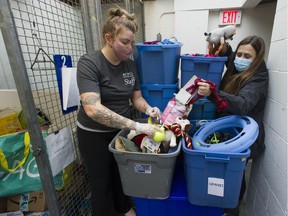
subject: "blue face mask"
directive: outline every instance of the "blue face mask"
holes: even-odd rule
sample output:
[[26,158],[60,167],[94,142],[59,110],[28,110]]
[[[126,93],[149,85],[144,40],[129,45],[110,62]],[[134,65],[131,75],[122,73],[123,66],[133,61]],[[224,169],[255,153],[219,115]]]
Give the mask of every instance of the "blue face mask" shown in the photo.
[[253,60],[251,59],[247,59],[236,57],[234,61],[234,64],[237,71],[240,72],[246,71],[250,66]]

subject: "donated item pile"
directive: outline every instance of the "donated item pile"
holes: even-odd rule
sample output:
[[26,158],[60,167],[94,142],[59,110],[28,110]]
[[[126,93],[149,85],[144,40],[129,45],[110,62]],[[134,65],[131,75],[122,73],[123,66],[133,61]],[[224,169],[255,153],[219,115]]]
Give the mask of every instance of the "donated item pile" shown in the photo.
[[20,130],[22,130],[21,124],[20,124],[17,113],[7,107],[7,108],[0,109],[0,136],[7,134],[16,132]]
[[[219,86],[227,57],[218,57],[210,55],[192,54],[180,55],[182,44],[175,39],[169,42],[165,38],[167,44],[157,41],[140,44],[136,44],[138,55],[134,56],[140,78],[142,94],[151,106],[156,106],[162,111],[162,115],[153,122],[146,116],[136,121],[152,123],[158,125],[164,132],[152,138],[127,130],[122,130],[109,145],[109,150],[113,153],[118,165],[124,193],[132,197],[136,204],[137,216],[172,215],[222,215],[223,208],[232,208],[237,207],[242,178],[246,163],[250,155],[250,147],[258,136],[258,124],[248,116],[231,116],[215,119],[217,109],[219,110],[225,106],[225,102],[213,103],[204,97],[197,96],[197,80],[206,81],[214,85],[216,95]],[[167,142],[166,137],[171,131],[175,134]],[[190,123],[181,125],[185,118]]]
[[[26,150],[30,147],[29,135],[23,130],[17,114],[15,111],[9,108],[0,109],[0,136],[1,140],[0,151],[0,187],[1,185],[0,194],[0,216],[23,216],[25,211],[27,215],[39,215],[48,216],[47,205],[43,190],[36,190],[21,194],[16,193],[20,191],[16,188],[22,185],[19,181],[20,172],[20,168],[25,171],[24,165],[27,161],[20,159],[23,158],[28,160],[29,151],[25,154],[23,142]],[[12,154],[14,154],[12,163],[9,159],[12,159],[6,151],[7,147],[12,150]],[[14,160],[20,160],[19,164],[14,169]],[[27,180],[23,171],[22,178],[22,182]],[[29,169],[31,175],[35,174],[32,169]],[[18,152],[17,148],[20,148],[22,153]],[[15,143],[21,143],[20,147]],[[35,163],[29,164],[34,167]],[[9,192],[10,187],[13,191]],[[29,190],[29,187],[23,189]],[[38,177],[40,182],[41,184],[40,177]],[[18,178],[18,183],[14,181],[17,180]]]
[[[44,192],[43,187],[34,152],[32,146],[30,136],[26,128],[26,124],[23,118],[23,110],[18,114],[11,109],[5,107],[4,111],[0,110],[1,135],[0,138],[0,216],[4,215],[11,216],[49,216],[47,202]],[[52,175],[55,188],[59,193],[59,194],[63,192],[71,182],[72,176],[72,165],[70,164],[60,169]],[[40,109],[36,109],[37,111],[38,122],[41,129],[43,141],[44,141],[47,149],[48,157],[49,155],[49,150],[54,143],[47,141],[51,138],[51,134],[54,138],[55,133],[49,134],[47,132],[51,123],[47,116],[44,120],[43,115],[40,116],[39,113],[43,113]],[[59,130],[57,135],[61,134],[62,130]]]

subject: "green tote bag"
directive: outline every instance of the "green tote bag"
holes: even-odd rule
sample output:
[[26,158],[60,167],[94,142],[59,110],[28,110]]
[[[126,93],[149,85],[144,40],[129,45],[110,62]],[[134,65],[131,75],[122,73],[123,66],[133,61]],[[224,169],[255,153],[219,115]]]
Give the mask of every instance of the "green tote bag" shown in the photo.
[[[0,197],[5,197],[29,192],[43,189],[41,181],[40,176],[36,162],[32,149],[30,145],[30,139],[29,135],[27,131],[22,131],[16,133],[0,136]],[[61,172],[54,177],[54,184],[56,188],[61,188],[63,185],[63,172]],[[47,136],[43,134],[44,139]]]

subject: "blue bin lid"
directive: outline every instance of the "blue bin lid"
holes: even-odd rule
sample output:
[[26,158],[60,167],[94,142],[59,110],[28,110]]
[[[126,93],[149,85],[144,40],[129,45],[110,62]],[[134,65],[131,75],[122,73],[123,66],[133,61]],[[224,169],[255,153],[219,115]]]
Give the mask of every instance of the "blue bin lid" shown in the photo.
[[151,44],[137,43],[136,46],[138,48],[146,47],[153,48],[153,47],[156,48],[178,48],[183,46],[183,43],[182,43],[178,42],[180,43],[170,44]]

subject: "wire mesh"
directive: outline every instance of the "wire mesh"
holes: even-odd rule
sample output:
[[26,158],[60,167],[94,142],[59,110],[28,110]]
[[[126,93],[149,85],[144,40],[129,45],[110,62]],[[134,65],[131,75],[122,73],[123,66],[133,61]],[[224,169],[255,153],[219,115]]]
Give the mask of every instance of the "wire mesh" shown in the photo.
[[62,111],[61,101],[55,68],[55,64],[53,60],[53,55],[58,54],[71,56],[73,66],[76,67],[78,59],[86,52],[86,48],[80,3],[76,0],[65,1],[49,0],[25,0],[10,1],[10,2],[20,42],[32,92],[36,107],[42,111],[48,119],[43,125],[51,124],[46,128],[49,133],[55,132],[66,127],[70,127],[72,131],[75,149],[75,156],[76,160],[64,170],[66,175],[63,187],[57,191],[57,197],[63,215],[89,215],[90,211],[88,199],[90,190],[89,178],[82,164],[77,146],[76,127],[76,120],[77,110],[64,115]]
[[[11,0],[10,3],[13,14],[29,80],[33,96],[38,113],[44,120],[41,127],[50,134],[58,131],[63,128],[70,127],[72,132],[76,160],[65,169],[63,175],[65,180],[63,187],[57,189],[57,198],[61,209],[62,215],[77,216],[85,215],[86,216],[92,215],[89,201],[90,193],[89,175],[87,173],[85,168],[82,164],[81,156],[78,150],[78,145],[76,133],[76,122],[77,110],[64,114],[63,113],[59,88],[53,55],[70,55],[73,67],[77,67],[78,60],[86,51],[85,34],[83,25],[81,5],[79,0]],[[136,42],[143,42],[142,20],[143,18],[143,6],[141,1],[128,1],[130,10],[137,15],[140,25],[140,29],[136,36]],[[112,0],[110,1],[101,1],[102,13],[103,20],[105,18],[108,9],[116,4],[121,7],[126,7],[128,2]]]

